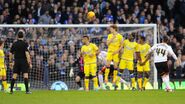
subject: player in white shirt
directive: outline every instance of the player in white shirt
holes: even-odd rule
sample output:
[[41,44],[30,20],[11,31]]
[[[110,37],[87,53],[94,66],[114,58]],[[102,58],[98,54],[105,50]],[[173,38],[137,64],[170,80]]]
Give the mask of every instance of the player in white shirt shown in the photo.
[[151,56],[152,53],[154,53],[154,62],[157,70],[160,75],[161,76],[163,81],[166,86],[166,90],[167,92],[171,92],[172,90],[169,83],[169,69],[167,63],[167,59],[169,54],[170,55],[176,60],[176,64],[177,66],[180,65],[179,60],[173,51],[171,47],[172,46],[170,46],[167,44],[169,40],[169,37],[168,36],[164,36],[162,42],[163,43],[156,44],[151,48],[146,56],[147,57],[146,60],[141,63],[141,65],[144,65]]
[[[98,56],[98,58],[101,63],[101,65],[103,65],[102,69],[100,71],[99,69],[98,76],[99,82],[101,90],[102,88],[103,90],[103,73],[105,72],[106,66],[106,60],[107,52],[103,51],[101,51]],[[114,69],[114,65],[112,61],[111,63],[110,67],[110,71],[109,75],[113,74]],[[129,84],[124,80],[121,80],[121,83],[123,83],[127,85]]]

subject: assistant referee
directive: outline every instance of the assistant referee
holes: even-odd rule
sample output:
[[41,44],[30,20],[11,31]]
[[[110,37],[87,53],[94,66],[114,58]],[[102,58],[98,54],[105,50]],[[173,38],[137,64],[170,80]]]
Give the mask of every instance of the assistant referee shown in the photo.
[[[11,88],[10,93],[13,94],[13,90],[14,84],[17,78],[17,74],[18,76],[21,72],[23,74],[25,87],[26,89],[26,94],[31,94],[30,90],[29,92],[28,82],[29,84],[28,77],[28,73],[30,68],[32,67],[31,62],[30,55],[28,49],[28,44],[25,42],[23,37],[24,37],[25,32],[22,30],[20,31],[19,31],[17,36],[17,41],[13,43],[13,44],[10,51],[10,65],[14,66],[13,67],[13,77],[11,81]],[[14,62],[13,60],[14,58]]]

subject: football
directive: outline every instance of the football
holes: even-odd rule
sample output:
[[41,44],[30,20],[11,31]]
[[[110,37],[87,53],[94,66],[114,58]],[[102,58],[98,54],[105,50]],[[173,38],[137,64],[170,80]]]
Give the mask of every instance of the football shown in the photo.
[[90,19],[94,18],[95,17],[95,13],[93,11],[89,11],[87,15],[87,18]]

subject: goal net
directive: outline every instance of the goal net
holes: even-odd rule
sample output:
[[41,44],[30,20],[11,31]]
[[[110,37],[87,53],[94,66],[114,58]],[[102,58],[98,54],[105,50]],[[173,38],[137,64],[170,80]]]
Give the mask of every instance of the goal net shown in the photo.
[[[33,89],[50,89],[53,83],[59,81],[64,82],[69,89],[78,89],[77,85],[75,82],[75,77],[79,71],[78,67],[73,68],[74,70],[74,76],[70,78],[69,73],[71,68],[74,61],[80,53],[80,49],[82,45],[81,38],[84,35],[88,35],[93,43],[94,43],[99,47],[100,51],[107,51],[106,40],[109,33],[108,28],[111,25],[84,25],[80,24],[78,25],[0,25],[0,37],[6,39],[5,43],[4,50],[6,56],[7,72],[7,79],[9,83],[12,76],[12,71],[9,67],[9,56],[10,48],[12,44],[16,39],[17,32],[21,29],[24,29],[26,33],[25,37],[25,41],[29,42],[29,50],[31,55],[32,61],[33,66],[29,73],[30,87]],[[146,39],[149,44],[152,45],[157,42],[157,28],[155,24],[118,24],[119,29],[118,32],[125,38],[127,38],[128,34],[134,34],[135,40],[136,42],[138,39],[138,35],[142,35],[146,36]],[[148,84],[148,89],[157,89],[157,74],[154,68],[153,61],[150,62],[151,69],[150,80]],[[16,86],[17,90],[24,88],[23,85],[23,79],[21,74],[17,81]],[[130,81],[127,69],[125,71],[123,76],[126,81]],[[98,65],[98,70],[101,70],[101,65]],[[136,67],[135,72],[136,74]],[[82,82],[83,84],[83,79]]]

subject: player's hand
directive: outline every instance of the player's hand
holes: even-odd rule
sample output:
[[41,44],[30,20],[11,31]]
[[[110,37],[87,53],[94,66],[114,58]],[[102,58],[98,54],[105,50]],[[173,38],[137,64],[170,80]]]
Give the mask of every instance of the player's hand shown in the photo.
[[140,62],[139,60],[139,65],[141,66],[145,65],[146,62]]
[[180,60],[178,58],[175,63],[175,67],[176,65],[177,67],[181,65]]
[[12,69],[13,69],[14,63],[15,62],[10,62],[9,64],[9,68]]
[[114,51],[112,55],[114,55],[119,53],[119,51]]
[[69,76],[72,77],[74,76],[73,68],[71,68],[70,71]]
[[30,69],[32,69],[32,64],[29,64]]
[[91,57],[95,56],[93,54],[89,54],[90,58]]

